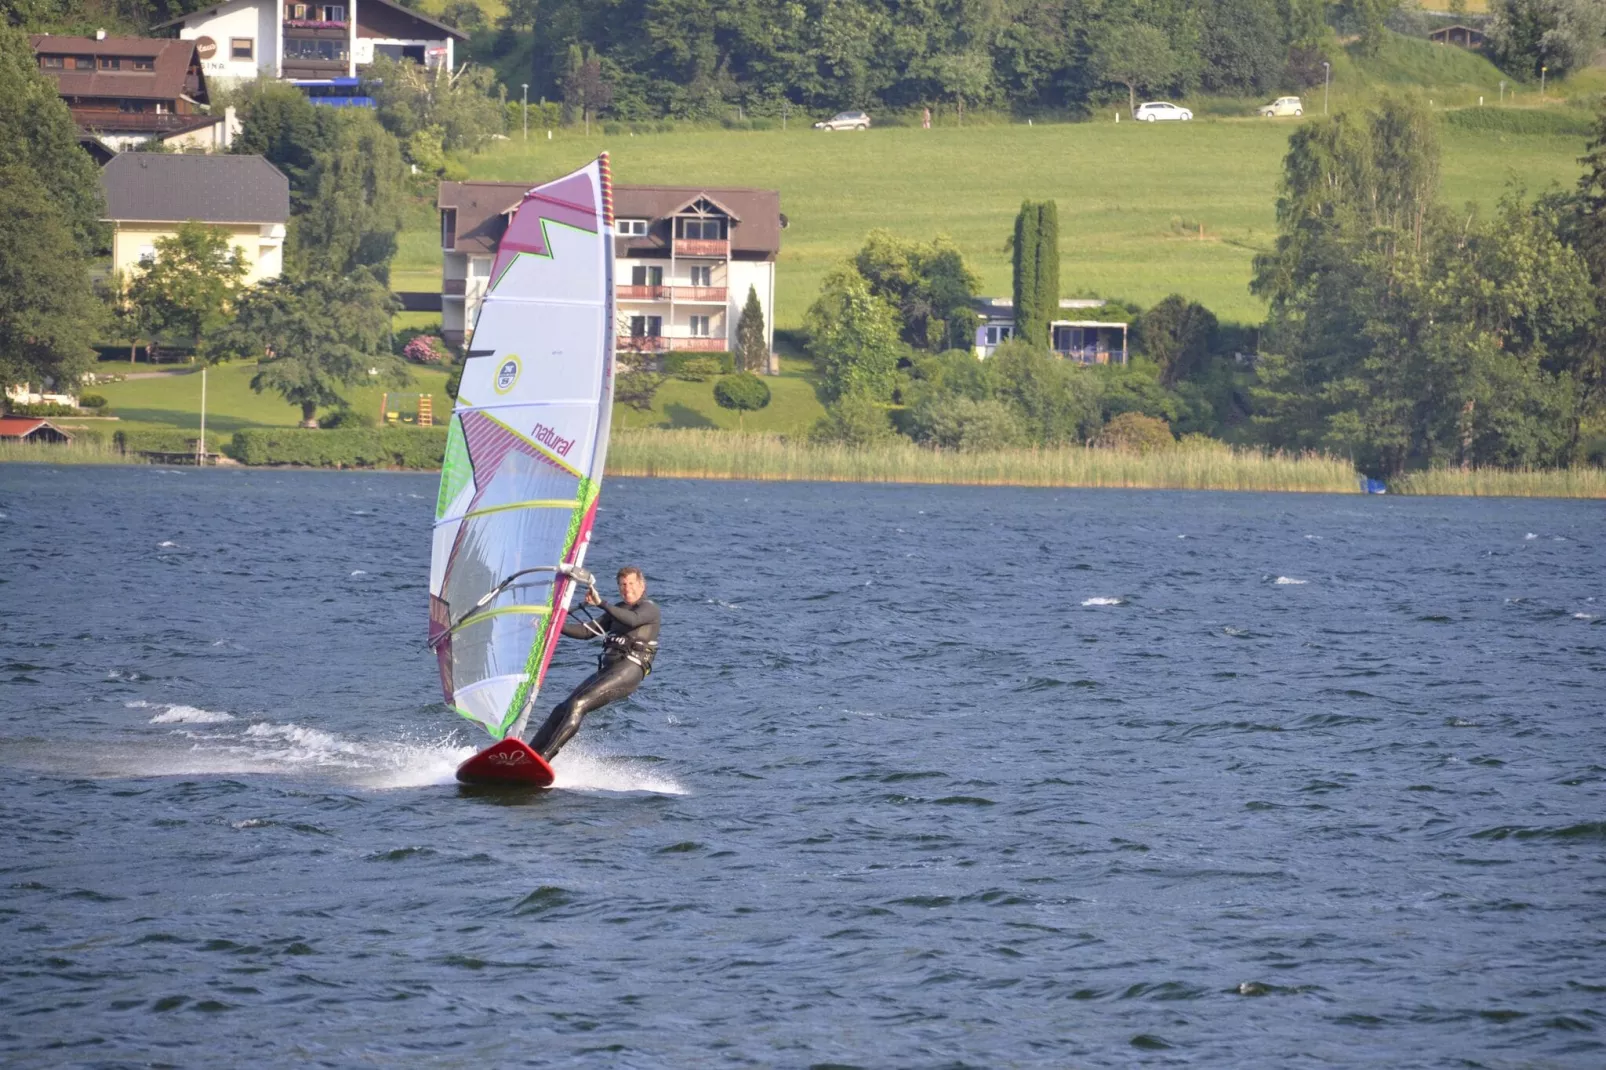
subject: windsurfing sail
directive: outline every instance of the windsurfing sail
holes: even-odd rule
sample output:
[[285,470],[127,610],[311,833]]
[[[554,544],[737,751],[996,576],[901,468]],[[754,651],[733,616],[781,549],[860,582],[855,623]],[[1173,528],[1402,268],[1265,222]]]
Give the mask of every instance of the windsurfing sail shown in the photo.
[[449,429],[434,521],[430,581],[429,643],[436,653],[446,703],[498,739],[521,734],[555,648],[586,552],[600,491],[611,417],[615,336],[612,190],[606,154],[579,171],[528,191],[514,211],[498,247],[487,293],[476,319]]

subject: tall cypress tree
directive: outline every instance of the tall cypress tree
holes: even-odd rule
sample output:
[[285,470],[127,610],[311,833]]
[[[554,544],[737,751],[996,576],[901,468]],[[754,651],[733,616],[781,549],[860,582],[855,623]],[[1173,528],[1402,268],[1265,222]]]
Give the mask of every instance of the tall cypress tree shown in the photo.
[[1041,343],[1042,310],[1039,304],[1039,259],[1037,247],[1040,234],[1038,206],[1029,201],[1023,203],[1015,222],[1014,243],[1013,285],[1014,337],[1035,345]]
[[768,373],[769,358],[764,318],[761,303],[756,291],[756,286],[750,285],[749,293],[738,326],[735,362],[738,371],[759,374]]
[[1051,200],[1038,204],[1037,236],[1037,294],[1036,303],[1041,324],[1041,337],[1038,344],[1044,347],[1052,347],[1052,321],[1058,317],[1060,296],[1057,203]]

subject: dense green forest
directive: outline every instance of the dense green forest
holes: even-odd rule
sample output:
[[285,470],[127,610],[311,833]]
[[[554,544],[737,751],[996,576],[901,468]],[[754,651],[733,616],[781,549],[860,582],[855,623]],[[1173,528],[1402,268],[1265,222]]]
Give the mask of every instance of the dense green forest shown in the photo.
[[[511,96],[526,82],[531,100],[561,101],[584,118],[602,114],[619,119],[723,117],[736,107],[751,115],[777,115],[788,109],[953,107],[1074,116],[1116,95],[1263,94],[1319,85],[1342,39],[1364,52],[1381,44],[1387,28],[1421,34],[1430,22],[1416,5],[1396,0],[705,0],[508,0],[493,21],[475,0],[449,0],[434,10],[471,35],[466,58],[492,68]],[[1494,0],[1489,21],[1490,53],[1516,78],[1558,77],[1591,59],[1606,29],[1606,7],[1597,0]],[[206,0],[0,0],[0,17],[28,30],[90,31],[98,27],[138,31],[206,5]]]

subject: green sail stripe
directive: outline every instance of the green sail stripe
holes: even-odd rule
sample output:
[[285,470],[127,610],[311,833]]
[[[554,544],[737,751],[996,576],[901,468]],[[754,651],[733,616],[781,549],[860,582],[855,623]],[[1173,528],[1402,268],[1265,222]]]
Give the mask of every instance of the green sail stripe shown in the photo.
[[[549,613],[542,621],[539,635],[529,654],[524,671],[525,678],[515,693],[500,727],[500,738],[504,737],[523,712],[527,702],[531,701],[532,694],[556,614]],[[579,485],[579,504],[572,514],[559,560],[566,560],[572,551],[585,515],[598,496],[599,486],[589,478],[581,477]],[[551,597],[555,599],[557,588],[554,583]]]
[[487,619],[510,615],[545,616],[551,612],[550,606],[529,604],[517,604],[482,610],[473,614],[459,623],[450,630],[453,634],[471,625]]
[[473,472],[460,419],[454,414],[449,426],[449,432],[443,460],[436,514],[437,521],[443,517],[451,503],[471,480]]
[[505,511],[525,509],[556,508],[572,509],[579,503],[574,499],[537,499],[490,506],[464,513],[459,519],[466,519]]

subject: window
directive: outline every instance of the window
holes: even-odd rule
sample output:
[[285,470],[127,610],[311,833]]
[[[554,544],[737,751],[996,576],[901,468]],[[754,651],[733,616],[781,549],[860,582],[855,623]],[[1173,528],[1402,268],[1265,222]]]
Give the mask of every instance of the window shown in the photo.
[[487,278],[491,275],[492,262],[491,258],[470,257],[469,269],[470,275],[475,278]]
[[152,263],[155,259],[155,248],[153,244],[139,246],[138,253],[138,259],[140,263]]
[[616,232],[618,236],[635,237],[646,236],[649,222],[645,219],[619,219],[616,224]]
[[698,287],[711,287],[711,283],[712,266],[693,266],[691,270],[691,285]]
[[292,18],[296,20],[305,20],[309,18],[309,5],[302,3],[291,5]]
[[455,249],[456,209],[442,209],[441,214],[441,248],[446,249]]
[[995,346],[1012,337],[1013,331],[1012,326],[988,326],[985,330],[986,345]]
[[337,22],[342,22],[346,21],[346,10],[344,5],[324,5],[321,10],[321,16],[324,21]]
[[662,318],[658,316],[631,316],[630,321],[630,330],[632,338],[656,337],[661,335],[661,328]]
[[64,69],[66,57],[58,55],[45,55],[40,57],[40,67],[46,69]]
[[725,237],[724,230],[725,219],[719,218],[701,219],[695,218],[677,220],[680,226],[682,238],[696,240],[720,240]]
[[340,62],[346,62],[349,54],[347,40],[317,40],[293,38],[287,38],[284,42],[284,52],[286,60]]
[[95,66],[95,57],[86,55],[82,55],[74,57],[74,68],[80,70],[92,70]]
[[662,286],[662,266],[642,266],[638,265],[631,268],[631,284],[635,286]]
[[254,59],[254,38],[239,38],[231,38],[231,60],[250,61]]
[[695,315],[690,317],[690,332],[693,337],[709,338],[711,317]]
[[116,70],[120,69],[120,60],[118,57],[102,56],[98,58],[98,66],[100,70]]
[[132,69],[140,71],[150,71],[154,70],[154,57],[134,57],[130,60]]

